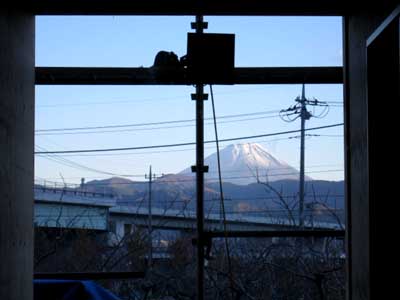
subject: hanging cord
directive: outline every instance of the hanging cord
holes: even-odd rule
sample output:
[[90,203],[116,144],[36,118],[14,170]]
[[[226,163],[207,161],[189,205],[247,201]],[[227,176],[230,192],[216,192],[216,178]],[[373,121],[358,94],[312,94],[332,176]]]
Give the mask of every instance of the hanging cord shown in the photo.
[[225,249],[227,257],[228,264],[228,268],[230,283],[231,287],[232,299],[234,299],[234,283],[232,271],[232,266],[229,246],[227,233],[227,229],[226,214],[225,209],[224,198],[222,182],[221,168],[220,157],[219,143],[216,118],[214,98],[212,85],[210,83],[210,90],[212,106],[214,126],[215,135],[215,139],[217,151],[217,163],[218,171],[219,185],[220,193],[221,207],[223,222],[223,230],[225,235],[224,239],[225,243]]

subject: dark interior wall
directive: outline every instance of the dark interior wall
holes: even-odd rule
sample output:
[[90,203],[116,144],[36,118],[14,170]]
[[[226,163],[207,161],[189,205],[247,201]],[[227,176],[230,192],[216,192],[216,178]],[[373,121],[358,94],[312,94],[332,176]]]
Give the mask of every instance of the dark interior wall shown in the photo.
[[400,50],[400,6],[374,33],[368,42],[367,56],[368,74],[368,130],[369,180],[370,210],[370,233],[371,245],[370,254],[371,276],[371,291],[372,299],[377,299],[389,294],[390,286],[396,286],[397,282],[391,285],[388,279],[381,287],[374,284],[382,280],[382,273],[396,271],[393,265],[398,256],[398,248],[386,242],[396,236],[395,230],[398,226],[398,210],[395,209],[398,196],[396,191],[398,176],[395,170],[393,161],[398,158],[398,146],[392,143],[398,139],[397,129],[398,125],[397,107],[400,100]]
[[0,12],[0,19],[0,262],[0,299],[14,300],[21,299],[32,299],[33,247],[33,199],[34,159],[33,155],[34,145],[34,16],[12,12]]
[[[344,18],[344,49],[345,81],[345,128],[346,138],[345,142],[346,164],[346,175],[347,225],[348,230],[347,234],[348,272],[348,299],[358,299],[363,300],[378,299],[370,292],[378,287],[378,283],[371,280],[371,265],[372,255],[371,251],[372,241],[372,222],[376,222],[371,204],[370,185],[376,183],[371,182],[369,145],[375,141],[369,139],[370,121],[368,117],[368,110],[367,43],[367,39],[391,11],[386,8],[380,8],[378,4],[374,10],[349,15]],[[382,278],[390,274],[378,274]],[[383,72],[379,76],[386,77]]]

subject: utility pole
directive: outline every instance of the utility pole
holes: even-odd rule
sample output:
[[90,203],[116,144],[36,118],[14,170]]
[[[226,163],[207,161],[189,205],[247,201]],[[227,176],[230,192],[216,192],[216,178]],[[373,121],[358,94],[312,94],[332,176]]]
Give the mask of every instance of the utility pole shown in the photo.
[[[300,118],[301,122],[300,150],[300,164],[299,187],[299,227],[304,229],[304,209],[305,187],[305,129],[306,121],[312,117],[321,118],[325,117],[329,111],[329,107],[327,103],[319,101],[316,99],[310,100],[306,98],[305,93],[305,84],[303,84],[301,97],[297,97],[295,100],[297,103],[287,109],[281,110],[280,115],[283,120],[287,122],[292,122],[299,118]],[[323,107],[322,111],[318,114],[312,114],[307,108],[308,105],[316,107]]]
[[304,193],[305,165],[304,167],[305,161],[305,121],[311,117],[311,114],[307,111],[305,93],[305,86],[303,83],[302,90],[302,95],[300,100],[301,110],[300,114],[301,124],[301,134],[300,157],[300,169],[299,192],[299,224],[300,228],[304,228]]
[[151,269],[153,264],[153,260],[152,233],[152,182],[156,177],[156,175],[152,173],[152,169],[151,164],[149,168],[149,172],[148,176],[146,173],[145,178],[149,180],[148,184],[148,229],[149,245],[149,249],[148,260],[149,268]]

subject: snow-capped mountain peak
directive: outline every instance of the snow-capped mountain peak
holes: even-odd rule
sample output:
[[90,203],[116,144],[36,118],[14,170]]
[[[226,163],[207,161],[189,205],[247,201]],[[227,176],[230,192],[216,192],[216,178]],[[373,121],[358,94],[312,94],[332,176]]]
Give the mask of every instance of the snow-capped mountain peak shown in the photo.
[[[271,182],[274,181],[288,179],[295,180],[299,180],[299,172],[294,168],[285,162],[276,158],[267,151],[262,145],[255,143],[248,143],[244,144],[233,144],[226,147],[220,151],[221,167],[224,182],[230,182],[243,185],[257,182],[257,178],[263,181],[267,180]],[[205,158],[205,164],[209,166],[209,171],[205,176],[206,180],[212,181],[217,179],[217,154],[215,153]],[[187,174],[191,173],[190,169],[188,168],[179,173],[182,174]]]

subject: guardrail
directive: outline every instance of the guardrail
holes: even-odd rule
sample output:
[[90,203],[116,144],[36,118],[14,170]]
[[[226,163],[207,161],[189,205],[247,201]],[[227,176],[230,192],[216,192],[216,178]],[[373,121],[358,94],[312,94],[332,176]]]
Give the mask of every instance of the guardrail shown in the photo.
[[63,194],[68,194],[78,196],[90,197],[97,198],[99,197],[104,198],[113,198],[116,196],[110,193],[106,193],[92,192],[69,187],[48,187],[35,185],[34,190],[39,190],[43,192],[47,192]]

